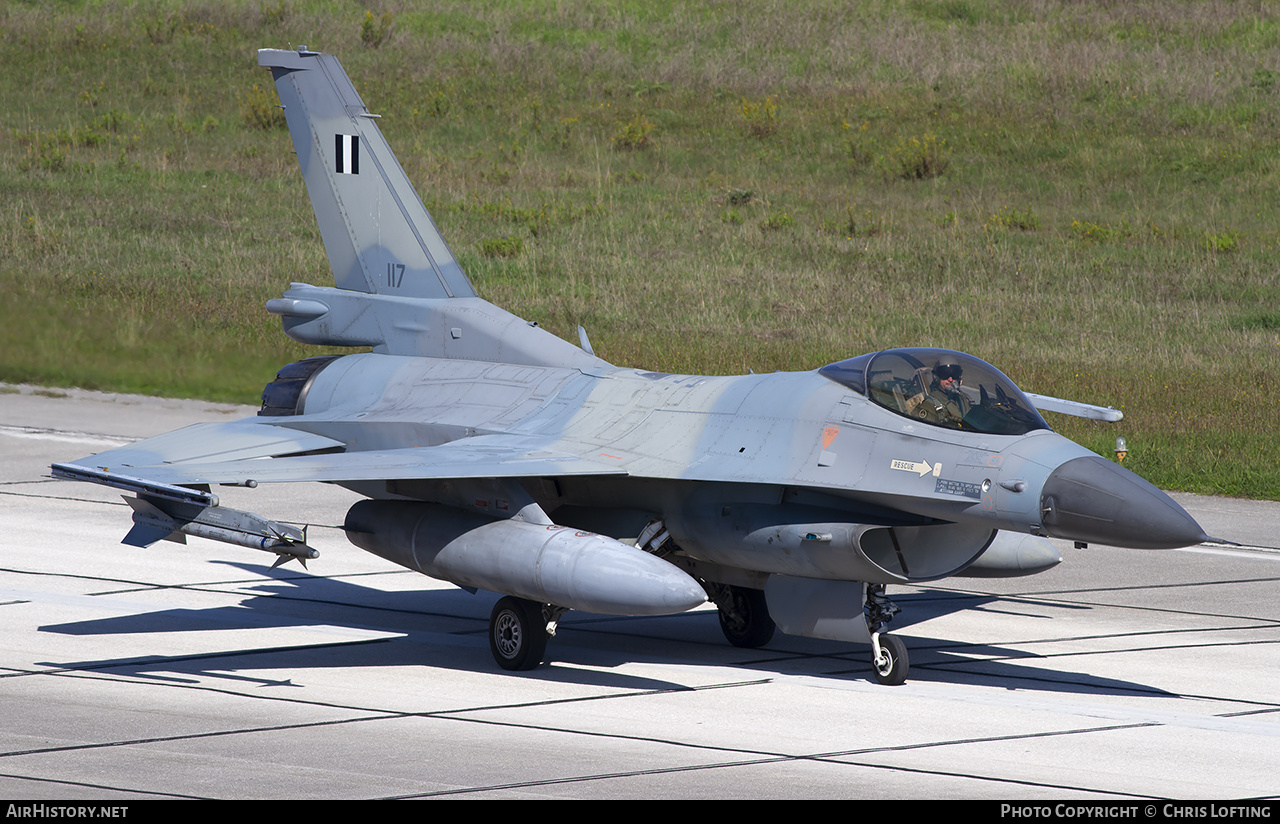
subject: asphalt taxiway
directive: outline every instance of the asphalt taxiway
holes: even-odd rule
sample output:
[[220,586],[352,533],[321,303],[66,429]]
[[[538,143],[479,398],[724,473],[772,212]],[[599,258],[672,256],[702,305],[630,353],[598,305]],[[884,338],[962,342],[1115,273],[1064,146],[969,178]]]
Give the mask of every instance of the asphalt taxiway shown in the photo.
[[226,505],[307,524],[320,559],[269,570],[273,555],[197,539],[140,549],[121,545],[131,512],[113,489],[48,479],[49,465],[191,423],[253,414],[252,408],[26,387],[0,389],[0,797],[45,799],[260,798],[792,798],[1242,799],[1280,796],[1280,503],[1177,496],[1209,533],[1241,544],[1158,551],[1062,547],[1066,562],[1040,577],[1003,580],[951,579],[923,587],[889,589],[903,611],[892,627],[911,649],[911,681],[893,689],[875,684],[866,648],[778,635],[763,650],[738,650],[724,642],[711,608],[665,618],[621,618],[567,613],[548,648],[550,663],[528,673],[503,673],[491,660],[485,632],[495,594],[471,595],[350,547],[338,526],[355,496],[334,486],[304,485],[218,490]]

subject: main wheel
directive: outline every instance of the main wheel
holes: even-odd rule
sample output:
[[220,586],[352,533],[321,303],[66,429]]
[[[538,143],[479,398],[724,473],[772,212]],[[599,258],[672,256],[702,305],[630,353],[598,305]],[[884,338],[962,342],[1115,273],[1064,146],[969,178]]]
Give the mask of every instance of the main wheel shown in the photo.
[[877,681],[882,685],[895,686],[903,684],[906,680],[909,668],[909,660],[906,646],[898,637],[889,635],[880,635],[878,639],[881,653],[879,658],[872,661],[873,667]]
[[544,657],[548,636],[540,604],[528,600],[507,596],[497,602],[491,614],[489,629],[489,636],[491,651],[496,662],[505,670],[529,670],[538,666]]
[[735,646],[743,648],[757,648],[769,642],[773,636],[776,626],[769,614],[763,591],[734,586],[728,586],[731,610],[719,609],[719,618],[722,631],[728,641]]

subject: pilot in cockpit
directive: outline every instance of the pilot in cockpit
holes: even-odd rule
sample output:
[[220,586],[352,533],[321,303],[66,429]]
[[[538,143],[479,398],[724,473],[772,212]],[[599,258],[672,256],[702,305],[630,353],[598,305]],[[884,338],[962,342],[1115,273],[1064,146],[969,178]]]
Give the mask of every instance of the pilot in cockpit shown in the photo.
[[971,408],[971,401],[960,389],[963,379],[963,370],[960,364],[954,361],[940,360],[932,369],[933,378],[930,385],[927,397],[921,405],[934,413],[934,421],[945,426],[959,427]]

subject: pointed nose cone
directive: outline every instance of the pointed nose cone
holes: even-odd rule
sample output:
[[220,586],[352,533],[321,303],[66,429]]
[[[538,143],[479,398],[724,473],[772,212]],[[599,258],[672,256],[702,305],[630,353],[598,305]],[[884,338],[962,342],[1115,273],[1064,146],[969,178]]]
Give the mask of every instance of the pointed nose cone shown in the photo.
[[1041,497],[1042,523],[1051,536],[1070,540],[1124,547],[1150,549],[1173,548],[1194,545],[1209,539],[1197,522],[1180,506],[1152,484],[1112,462],[1097,456],[1087,456],[1070,460],[1055,469],[1044,484]]

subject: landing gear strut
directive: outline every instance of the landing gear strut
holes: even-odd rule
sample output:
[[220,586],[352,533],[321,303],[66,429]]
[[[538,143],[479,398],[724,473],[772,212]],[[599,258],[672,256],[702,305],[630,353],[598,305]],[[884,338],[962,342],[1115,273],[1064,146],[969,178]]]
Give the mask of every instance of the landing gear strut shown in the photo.
[[536,602],[511,596],[505,596],[496,603],[490,617],[489,638],[491,651],[496,662],[505,670],[532,670],[542,662],[549,637],[554,633],[554,627],[562,609],[543,605]]
[[900,610],[885,595],[885,587],[881,584],[874,585],[868,584],[866,590],[866,601],[864,605],[864,612],[872,644],[872,663],[877,681],[883,685],[894,686],[903,684],[906,680],[909,668],[909,660],[906,646],[899,638],[882,633],[884,628]]

